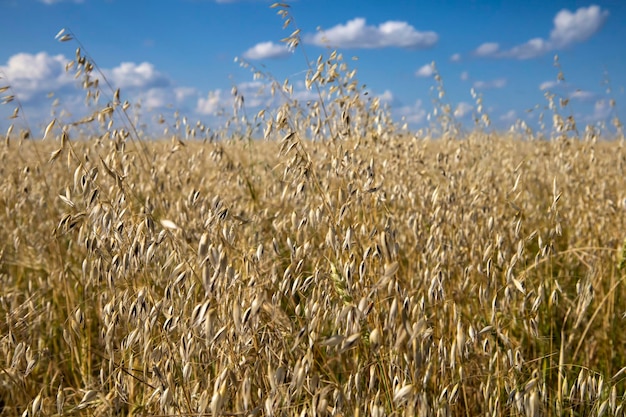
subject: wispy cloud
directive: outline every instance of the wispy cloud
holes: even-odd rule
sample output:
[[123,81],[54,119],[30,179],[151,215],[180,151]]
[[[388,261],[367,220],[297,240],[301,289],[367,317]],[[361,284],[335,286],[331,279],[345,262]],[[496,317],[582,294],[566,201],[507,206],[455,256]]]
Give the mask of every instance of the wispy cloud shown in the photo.
[[426,119],[427,115],[427,111],[424,107],[422,100],[418,99],[413,105],[407,105],[398,107],[392,110],[393,114],[397,116],[401,121],[416,125],[422,124]]
[[437,43],[439,37],[437,33],[430,31],[420,32],[405,21],[388,21],[376,26],[367,25],[365,18],[357,17],[344,24],[340,24],[316,34],[305,36],[306,42],[320,46],[328,46],[346,48],[364,48],[371,49],[378,48],[395,47],[413,49],[419,49],[431,47]]
[[470,104],[466,102],[459,102],[454,111],[454,116],[457,117],[461,118],[467,115],[473,110],[473,106]]
[[539,89],[543,91],[552,89],[557,86],[559,85],[559,81],[555,81],[551,80],[550,81],[546,81],[541,83],[539,87]]
[[514,110],[509,110],[504,114],[499,117],[500,120],[507,123],[512,123],[516,122],[518,118],[517,116],[517,112]]
[[189,98],[194,96],[197,94],[197,90],[193,87],[177,87],[173,89],[175,97],[177,102],[182,102]]
[[204,98],[202,97],[198,99],[196,108],[196,112],[202,115],[214,115],[222,109],[227,108],[231,104],[232,100],[231,95],[226,96],[221,89],[217,89],[208,92],[208,95]]
[[[259,80],[237,83],[236,88],[238,94],[244,97],[246,108],[258,110],[256,109],[271,107],[279,104],[285,101],[284,95],[276,94],[272,95],[271,83]],[[198,114],[209,116],[214,116],[219,114],[223,110],[227,113],[232,110],[235,102],[233,95],[229,92],[221,89],[216,89],[208,92],[206,96],[198,98],[195,110]],[[298,81],[293,84],[294,87],[293,94],[289,97],[302,103],[319,98],[316,92],[307,90],[303,81]]]
[[434,68],[432,64],[425,64],[416,71],[415,74],[416,77],[425,78],[433,76],[434,72]]
[[282,58],[292,54],[286,45],[279,44],[269,41],[267,42],[262,42],[257,44],[243,53],[243,57],[250,60],[271,59]]
[[562,81],[551,80],[543,82],[539,85],[539,89],[543,91],[549,91],[556,92],[562,96],[570,99],[577,100],[583,102],[592,102],[597,99],[598,95],[590,91],[584,90],[577,88],[569,83]]
[[582,101],[590,101],[594,99],[597,95],[595,93],[588,91],[579,89],[574,91],[569,95],[570,98]]
[[495,42],[488,42],[481,45],[474,51],[474,55],[482,57],[526,59],[535,58],[551,51],[562,49],[587,40],[600,30],[608,17],[609,12],[596,5],[592,5],[588,7],[581,7],[574,12],[564,9],[558,12],[553,21],[553,27],[548,38],[533,38],[523,44],[515,46],[507,50],[503,50],[500,44]]
[[584,118],[585,121],[592,122],[607,120],[610,116],[613,110],[608,100],[602,99],[595,102],[593,114]]
[[135,100],[140,100],[141,104],[148,109],[159,109],[163,108],[169,104],[172,104],[171,97],[172,99],[171,91],[166,90],[161,88],[153,88],[141,92],[140,94],[136,96]]
[[473,87],[477,89],[496,89],[505,87],[507,85],[507,81],[506,78],[499,78],[497,79],[485,81],[476,81],[473,83]]
[[451,54],[450,61],[455,62],[460,62],[461,60],[461,54],[457,53],[456,53],[452,55]]
[[393,94],[390,90],[387,89],[382,93],[377,96],[381,102],[390,104],[394,102],[395,98]]
[[475,55],[480,56],[491,56],[496,54],[499,50],[499,44],[494,42],[488,42],[482,44],[474,51]]

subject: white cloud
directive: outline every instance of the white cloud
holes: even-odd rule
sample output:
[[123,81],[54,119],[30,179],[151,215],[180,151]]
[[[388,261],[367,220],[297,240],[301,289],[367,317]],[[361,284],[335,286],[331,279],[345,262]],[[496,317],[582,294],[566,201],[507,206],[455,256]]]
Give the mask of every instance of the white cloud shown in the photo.
[[575,43],[583,42],[588,39],[601,29],[609,14],[607,10],[602,10],[596,5],[592,5],[587,8],[581,7],[574,13],[564,9],[558,12],[554,20],[554,28],[550,34],[550,40],[555,47],[565,47]]
[[[59,106],[56,110],[70,114],[72,118],[80,118],[90,110],[84,102],[85,92],[80,86],[82,78],[74,79],[74,71],[66,72],[65,67],[70,60],[62,55],[50,55],[44,51],[36,54],[21,53],[11,56],[5,65],[0,65],[0,70],[6,78],[5,83],[9,84],[24,108],[24,113],[29,115],[29,122],[36,126],[38,120],[44,120],[49,117],[52,101],[48,94],[54,93],[53,98],[59,100]],[[175,86],[171,79],[157,71],[152,64],[144,62],[140,64],[123,63],[112,69],[102,68],[103,72],[114,88],[122,88],[122,99],[128,99],[135,103],[141,103],[148,111],[172,105],[179,105],[184,109],[188,100],[197,94],[194,88]],[[102,99],[110,98],[111,93],[101,81],[100,88],[106,93]],[[102,78],[94,71],[92,78]]]
[[552,89],[558,85],[559,85],[559,82],[557,81],[545,81],[540,84],[539,89],[543,91],[544,90],[548,90]]
[[578,100],[584,102],[590,102],[594,100],[597,96],[596,94],[590,91],[579,89],[577,89],[569,83],[561,81],[550,80],[540,83],[539,89],[543,91],[548,90],[552,92],[557,92],[563,97],[567,97],[571,99]]
[[548,41],[541,38],[534,38],[521,45],[516,46],[507,51],[501,53],[503,57],[509,57],[519,59],[521,60],[533,58],[543,55],[551,50],[555,49],[553,45]]
[[[278,95],[274,96],[271,95],[271,84],[260,80],[244,82],[236,85],[238,95],[243,96],[245,108],[264,108],[279,103],[282,97]],[[225,91],[221,89],[216,89],[208,92],[206,96],[198,98],[195,110],[198,113],[204,115],[215,115],[222,110],[228,112],[232,111],[234,103],[234,98],[230,91]],[[303,92],[313,94],[304,89],[304,82],[301,88],[294,89],[294,99],[304,99],[306,95],[300,94]]]
[[252,60],[269,59],[282,58],[287,56],[291,53],[286,45],[279,44],[275,44],[274,42],[269,41],[267,42],[262,42],[257,44],[251,48],[244,52],[243,57]]
[[141,102],[142,106],[150,111],[164,108],[171,105],[180,105],[185,103],[189,99],[197,95],[197,90],[191,87],[175,86],[174,81],[166,75],[158,71],[152,63],[144,62],[138,64],[131,62],[124,62],[111,69],[103,69],[103,72],[113,87],[121,89],[122,95],[131,98],[133,102]]
[[195,88],[191,87],[178,87],[173,89],[175,97],[177,102],[182,102],[191,97],[192,97],[197,94],[197,90]]
[[16,94],[21,101],[26,102],[37,96],[44,95],[51,91],[56,91],[74,83],[73,76],[65,72],[65,66],[69,59],[62,55],[49,55],[45,52],[41,52],[36,54],[22,53],[15,54],[9,58],[6,65],[0,66],[0,71],[5,75]]
[[[302,103],[316,101],[320,100],[320,96],[317,91],[317,90],[313,88],[307,89],[304,80],[298,80],[293,83],[293,94],[289,97]],[[266,105],[273,105],[281,103],[284,103],[285,97],[281,95],[277,95],[277,97],[271,99],[266,101]],[[326,99],[328,98],[327,92],[328,92],[325,88],[322,92],[322,96]],[[373,94],[370,90],[367,94]]]
[[490,56],[496,53],[499,49],[499,44],[494,42],[488,42],[482,44],[474,51],[475,55],[480,56]]
[[458,53],[454,53],[450,58],[451,61],[453,62],[457,62],[461,61],[461,55]]
[[115,88],[125,89],[130,88],[142,89],[151,88],[163,88],[171,85],[171,80],[156,70],[153,64],[145,62],[138,65],[131,62],[124,62],[111,70],[104,70],[104,73]]
[[195,88],[187,87],[165,88],[158,87],[154,88],[150,88],[133,91],[132,96],[133,102],[140,102],[143,107],[150,111],[155,110],[164,109],[169,106],[174,105],[178,106],[185,103],[188,100],[196,96],[197,92]]
[[415,76],[424,78],[433,76],[434,72],[434,69],[432,64],[425,64],[416,71]]
[[473,109],[473,107],[471,104],[464,102],[459,102],[454,112],[454,116],[457,117],[461,118],[465,116],[470,113]]
[[378,95],[380,102],[387,103],[391,103],[394,101],[394,97],[393,93],[389,90],[385,90],[383,93]]
[[609,104],[608,100],[603,99],[596,101],[596,102],[594,106],[594,115],[601,116],[604,118],[608,117],[610,114],[612,109],[610,105]]
[[607,99],[600,99],[595,102],[594,106],[594,110],[592,114],[581,117],[585,123],[593,123],[597,122],[606,121],[610,117],[613,110],[609,103]]
[[[243,82],[236,85],[238,94],[244,97],[246,107],[270,107],[278,104],[284,102],[284,96],[279,92],[280,88],[277,88],[273,97],[271,93],[272,89],[272,83],[267,81],[253,80],[254,81]],[[290,98],[303,102],[318,99],[317,92],[306,90],[304,81],[296,81],[293,85],[293,94]],[[232,106],[234,100],[225,97],[223,101],[226,106]]]
[[493,89],[502,88],[506,86],[508,81],[504,78],[498,78],[500,79],[496,79],[488,81],[476,81],[473,83],[473,87],[477,89]]
[[150,110],[162,108],[166,106],[171,103],[170,99],[172,98],[169,90],[161,89],[157,88],[153,88],[139,94],[136,98],[140,100],[143,106]]
[[570,94],[569,97],[573,99],[576,99],[582,101],[589,101],[593,99],[596,95],[592,92],[578,89]]
[[587,40],[602,28],[609,14],[608,10],[602,10],[598,5],[592,5],[588,7],[581,7],[574,12],[564,9],[558,12],[553,21],[553,28],[548,39],[534,38],[520,45],[515,46],[507,50],[502,50],[498,43],[491,42],[480,45],[474,52],[475,56],[504,58],[527,59],[538,57],[548,52],[568,47]]
[[207,97],[198,99],[196,108],[196,112],[203,115],[215,115],[219,110],[227,108],[231,105],[232,99],[230,95],[224,98],[222,89],[217,89],[215,90],[209,91]]
[[426,119],[427,113],[423,106],[423,101],[418,99],[414,105],[406,106],[402,106],[392,110],[393,113],[398,116],[402,120],[412,124],[419,124],[423,123]]
[[345,24],[340,24],[316,34],[305,36],[305,41],[320,46],[328,46],[346,48],[374,48],[397,47],[415,49],[432,47],[438,40],[437,33],[430,31],[420,32],[406,22],[400,21],[388,21],[376,26],[368,26],[365,19],[359,17],[349,21]]
[[[285,102],[285,96],[277,92],[273,95],[271,93],[271,83],[259,80],[239,83],[235,86],[239,95],[243,96],[245,108],[257,110],[261,108],[275,107]],[[234,98],[230,91],[225,91],[221,89],[210,90],[205,97],[200,97],[197,101],[195,111],[200,114],[205,115],[217,115],[222,109],[228,113],[232,111],[234,103]],[[306,89],[304,81],[297,81],[293,83],[293,94],[288,98],[303,103],[315,100],[319,100],[319,96],[316,91]]]
[[460,76],[460,78],[462,81],[466,81],[469,80],[469,75],[468,71],[463,71]]
[[509,110],[508,112],[501,116],[500,115],[500,120],[505,122],[508,123],[513,123],[517,121],[517,114],[515,110]]

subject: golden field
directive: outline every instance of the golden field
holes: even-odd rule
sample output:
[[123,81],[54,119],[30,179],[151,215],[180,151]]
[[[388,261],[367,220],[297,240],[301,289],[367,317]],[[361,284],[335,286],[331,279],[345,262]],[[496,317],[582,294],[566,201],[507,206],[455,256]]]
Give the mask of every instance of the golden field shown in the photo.
[[282,147],[276,141],[145,142],[142,148],[116,141],[67,141],[60,149],[55,141],[11,143],[0,152],[2,322],[0,395],[7,415],[50,415],[70,413],[89,415],[552,415],[622,415],[625,349],[624,316],[625,159],[622,142],[566,141],[541,142],[475,134],[460,140],[428,140],[398,135],[329,142],[298,141],[294,134]]
[[[305,84],[320,87],[319,102],[303,104],[290,99],[290,83],[280,84],[263,74],[284,97],[283,106],[258,113],[252,120],[242,115],[244,99],[235,92],[236,114],[221,131],[178,118],[163,140],[145,140],[120,91],[105,91],[91,58],[79,49],[69,68],[83,84],[90,114],[79,121],[59,115],[44,128],[41,141],[9,131],[0,145],[0,400],[3,416],[585,416],[624,416],[626,368],[625,300],[626,252],[626,154],[621,126],[616,120],[617,138],[606,139],[593,127],[579,133],[565,103],[548,94],[554,129],[551,140],[541,140],[528,129],[508,134],[490,131],[488,115],[478,112],[474,131],[463,133],[454,122],[438,75],[438,131],[410,133],[392,123],[376,99],[366,100],[337,52],[310,64]],[[16,101],[8,86],[2,90],[6,104]],[[298,30],[286,42],[298,47]]]

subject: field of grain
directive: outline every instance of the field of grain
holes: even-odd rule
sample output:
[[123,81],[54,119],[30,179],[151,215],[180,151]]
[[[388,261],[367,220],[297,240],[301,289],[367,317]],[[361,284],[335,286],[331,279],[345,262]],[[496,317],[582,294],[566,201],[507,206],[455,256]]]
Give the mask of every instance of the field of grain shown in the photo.
[[561,141],[534,142],[476,134],[460,140],[427,140],[399,135],[328,143],[286,140],[287,144],[269,142],[146,142],[144,151],[112,141],[68,141],[52,163],[47,161],[58,142],[26,142],[4,146],[0,152],[0,228],[1,396],[5,415],[54,415],[74,412],[84,415],[583,415],[622,415],[626,358],[624,319],[625,156],[622,142]]
[[[43,130],[44,140],[9,131],[0,148],[0,402],[3,416],[555,416],[624,416],[626,377],[626,293],[626,153],[623,136],[605,140],[591,127],[580,134],[562,106],[555,111],[553,140],[538,140],[532,132],[504,134],[488,130],[488,115],[478,115],[475,131],[463,133],[454,123],[445,104],[441,104],[439,131],[410,133],[394,124],[376,100],[364,100],[356,81],[335,52],[311,65],[306,84],[320,86],[320,102],[303,104],[289,100],[289,84],[275,86],[286,97],[284,106],[258,113],[252,122],[230,124],[217,132],[179,118],[164,140],[144,140],[120,91],[111,91],[107,105],[95,101],[102,93],[92,61],[79,50],[68,70],[78,72],[89,101],[97,105],[91,116],[70,123],[58,117]],[[297,46],[297,32],[289,40]]]

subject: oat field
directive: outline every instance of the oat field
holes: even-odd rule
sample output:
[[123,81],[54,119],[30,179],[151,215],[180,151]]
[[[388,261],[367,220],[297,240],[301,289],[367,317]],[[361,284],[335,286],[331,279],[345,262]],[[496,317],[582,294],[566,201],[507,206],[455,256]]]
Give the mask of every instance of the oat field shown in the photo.
[[[531,135],[497,133],[480,127],[465,133],[454,128],[442,107],[440,135],[410,133],[389,121],[376,100],[364,101],[337,52],[313,65],[306,81],[333,90],[307,106],[287,100],[281,108],[261,112],[244,128],[233,124],[208,135],[206,127],[178,121],[165,140],[143,140],[118,89],[88,117],[74,124],[57,118],[43,130],[43,140],[8,132],[0,149],[0,400],[5,416],[624,416],[626,377],[626,292],[626,154],[623,138],[607,140],[590,128],[579,134],[556,113],[553,140],[537,140]],[[70,71],[82,71],[88,100],[101,94],[91,60],[79,52]],[[256,124],[264,138],[250,140]]]

